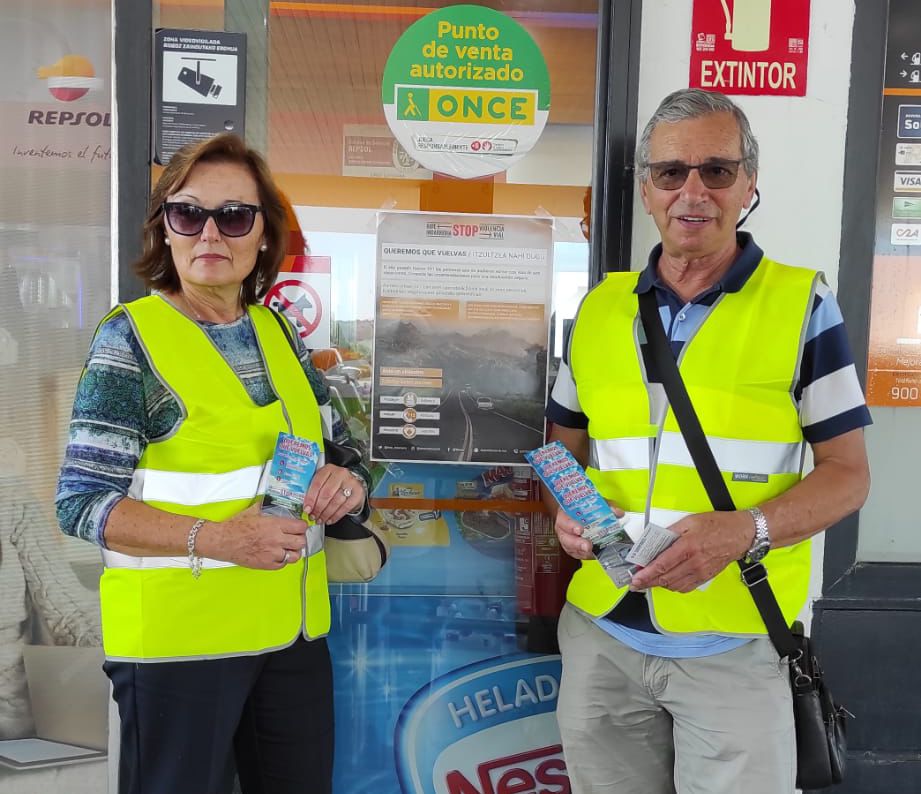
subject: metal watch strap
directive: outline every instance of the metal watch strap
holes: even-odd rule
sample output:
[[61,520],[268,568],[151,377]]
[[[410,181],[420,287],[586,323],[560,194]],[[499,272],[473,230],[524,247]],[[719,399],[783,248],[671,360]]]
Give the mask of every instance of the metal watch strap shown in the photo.
[[770,544],[770,538],[769,529],[766,517],[760,508],[756,506],[748,509],[749,514],[752,516],[755,527],[755,532],[752,543],[748,551],[746,556],[750,556],[757,548],[765,543]]

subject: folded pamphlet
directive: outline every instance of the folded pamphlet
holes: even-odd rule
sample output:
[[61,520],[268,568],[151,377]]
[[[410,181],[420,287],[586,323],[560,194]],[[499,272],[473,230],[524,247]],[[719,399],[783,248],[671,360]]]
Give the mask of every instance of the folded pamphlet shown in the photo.
[[307,556],[312,555],[323,548],[323,527],[312,521],[303,509],[304,499],[319,464],[320,450],[316,443],[281,431],[278,437],[271,464],[261,512],[265,514],[299,519],[307,522]]
[[630,584],[633,575],[639,568],[647,565],[676,540],[678,535],[670,530],[650,523],[634,545],[622,522],[588,477],[579,463],[558,440],[527,453],[525,457],[567,515],[584,526],[583,536],[591,541],[595,557],[618,587]]
[[556,441],[527,453],[525,457],[566,514],[584,527],[583,536],[591,541],[595,557],[618,587],[629,584],[637,567],[626,560],[626,556],[632,545],[632,540],[610,506],[587,476],[584,470],[565,446]]

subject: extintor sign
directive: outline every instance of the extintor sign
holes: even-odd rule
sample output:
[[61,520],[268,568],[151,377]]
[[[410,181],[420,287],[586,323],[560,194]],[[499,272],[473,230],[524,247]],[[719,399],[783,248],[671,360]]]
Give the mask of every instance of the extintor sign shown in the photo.
[[804,96],[806,92],[810,5],[809,0],[694,0],[692,25],[689,86],[735,95],[771,95]]

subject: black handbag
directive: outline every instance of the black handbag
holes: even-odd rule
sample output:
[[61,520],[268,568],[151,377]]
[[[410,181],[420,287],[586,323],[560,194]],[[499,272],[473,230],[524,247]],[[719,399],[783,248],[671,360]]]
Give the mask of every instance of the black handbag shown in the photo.
[[[389,555],[389,540],[385,530],[380,529],[367,520],[368,507],[366,504],[362,516],[343,516],[339,521],[325,525],[325,547],[328,579],[332,582],[351,583],[361,583],[371,581],[386,563]],[[346,468],[351,468],[361,463],[361,454],[355,449],[324,439],[324,450],[326,462]]]
[[[796,786],[801,789],[817,789],[840,783],[844,778],[846,758],[846,718],[850,713],[835,702],[825,683],[818,661],[800,623],[794,623],[793,630],[788,626],[767,580],[767,571],[762,564],[738,560],[742,580],[747,586],[763,620],[771,640],[780,657],[786,659],[789,667],[797,752]],[[663,328],[654,291],[650,290],[639,295],[640,314],[651,357],[654,362],[689,452],[715,510],[734,511],[735,506],[690,399]]]
[[822,788],[843,781],[846,761],[846,717],[850,714],[844,708],[835,703],[824,681],[822,670],[812,649],[810,638],[804,635],[802,624],[797,621],[793,626],[792,633],[801,654],[796,662],[791,665],[791,680],[798,758],[797,785],[804,789]]

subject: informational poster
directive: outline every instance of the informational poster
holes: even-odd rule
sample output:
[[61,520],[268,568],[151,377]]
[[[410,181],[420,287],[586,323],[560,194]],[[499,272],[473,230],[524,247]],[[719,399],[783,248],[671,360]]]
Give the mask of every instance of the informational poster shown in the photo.
[[342,175],[381,178],[431,179],[434,174],[412,158],[386,125],[360,124],[345,124],[343,128],[343,152]]
[[552,269],[552,225],[550,219],[536,218],[414,213],[381,213],[378,230],[371,459],[377,460],[432,462],[524,463],[523,454],[543,442]]
[[245,103],[245,65],[246,59],[245,34],[220,31],[206,31],[171,29],[158,29],[155,34],[154,103],[154,158],[157,163],[166,164],[175,152],[185,144],[210,137],[218,133],[228,131],[244,137]]
[[536,42],[518,22],[497,11],[478,5],[454,5],[430,12],[408,28],[394,46],[385,66],[382,84],[382,102],[388,125],[409,156],[430,170],[462,178],[474,178],[502,172],[526,155],[534,147],[547,121],[550,107],[550,80],[546,63]]
[[693,0],[689,87],[719,91],[728,94],[804,96],[806,92],[810,17],[810,0]]
[[273,285],[264,298],[264,304],[277,311],[282,312],[291,320],[308,349],[328,348],[330,344],[331,259],[327,256],[302,255],[293,257],[291,269],[279,272]]
[[878,171],[875,251],[873,270],[867,382],[867,400],[870,405],[901,407],[921,405],[921,8],[915,0],[890,0]]

